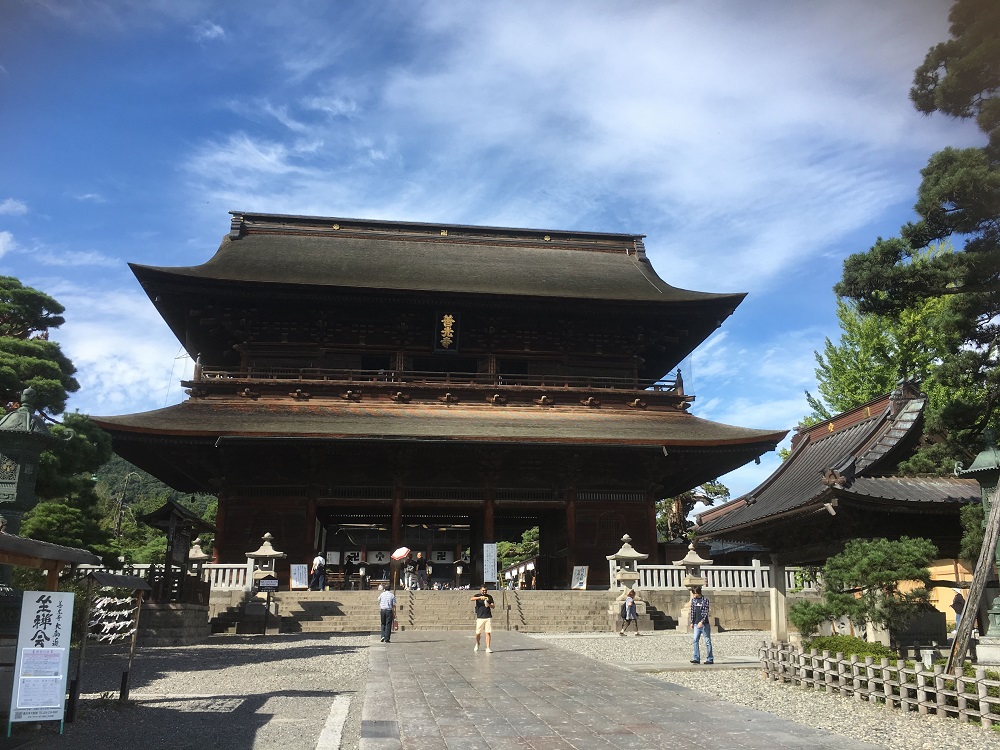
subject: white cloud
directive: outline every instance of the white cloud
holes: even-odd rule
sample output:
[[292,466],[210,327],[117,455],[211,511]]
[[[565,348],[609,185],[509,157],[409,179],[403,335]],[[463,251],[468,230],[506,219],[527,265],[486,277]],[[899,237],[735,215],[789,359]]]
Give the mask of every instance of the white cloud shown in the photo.
[[83,202],[104,203],[105,201],[104,197],[97,193],[94,193],[85,193],[74,196],[77,200]]
[[28,211],[27,204],[22,201],[11,198],[8,198],[0,202],[0,215],[25,215]]
[[17,244],[12,234],[8,231],[0,231],[0,258],[4,257],[7,253],[17,249]]

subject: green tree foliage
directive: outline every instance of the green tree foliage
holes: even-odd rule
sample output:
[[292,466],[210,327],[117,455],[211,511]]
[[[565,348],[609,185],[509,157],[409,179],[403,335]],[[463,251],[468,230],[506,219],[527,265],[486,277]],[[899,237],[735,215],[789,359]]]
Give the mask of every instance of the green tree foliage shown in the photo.
[[694,507],[699,503],[711,506],[718,502],[727,502],[730,498],[730,491],[725,485],[715,480],[704,483],[700,486],[674,497],[661,499],[656,502],[656,520],[658,536],[667,540],[688,536],[693,523],[687,519]]
[[67,396],[80,388],[73,376],[76,370],[72,363],[62,352],[58,343],[49,340],[49,331],[61,325],[65,321],[61,315],[65,308],[43,292],[22,285],[16,278],[0,276],[0,405],[18,402],[24,389],[30,386],[36,391],[36,407],[58,415],[65,410]]
[[539,551],[539,527],[535,526],[524,531],[520,542],[501,541],[497,543],[497,554],[499,567],[503,569],[518,563],[535,558]]
[[[870,540],[850,540],[843,552],[828,559],[822,570],[823,602],[799,602],[789,609],[789,618],[806,638],[814,633],[824,621],[846,617],[859,626],[869,623],[889,631],[891,640],[896,641],[898,635],[917,614],[929,605],[929,595],[926,586],[930,580],[929,566],[937,556],[937,548],[927,539],[903,537],[895,541],[882,538]],[[902,590],[901,584],[905,582],[925,584]]]
[[[161,531],[141,523],[137,519],[143,515],[156,510],[170,499],[187,508],[212,525],[216,522],[217,500],[215,496],[203,494],[188,495],[176,491],[116,455],[112,455],[109,461],[97,470],[95,489],[100,498],[99,507],[102,527],[109,535],[111,547],[129,563],[162,563],[167,539]],[[203,548],[207,553],[211,548],[211,540],[202,535]]]
[[[940,362],[934,378],[950,394],[947,403],[926,413],[928,432],[940,437],[908,467],[914,471],[947,471],[954,460],[971,458],[980,448],[983,431],[997,425],[1000,412],[1000,375],[998,346],[1000,302],[1000,63],[1000,4],[992,0],[956,0],[950,14],[951,39],[932,48],[915,74],[911,98],[918,110],[974,120],[988,139],[983,148],[945,149],[933,155],[924,169],[915,207],[918,219],[903,226],[897,238],[880,239],[866,252],[853,255],[845,260],[843,278],[834,291],[857,302],[859,312],[893,316],[938,297],[951,300],[939,322],[950,341],[957,342]],[[915,262],[922,251],[935,243],[952,240],[962,243],[960,251],[935,255],[924,262]]]
[[[947,402],[949,394],[933,377],[942,361],[963,343],[949,334],[950,299],[931,298],[892,314],[862,313],[857,302],[837,299],[837,316],[842,333],[838,344],[826,338],[823,352],[814,352],[818,366],[815,371],[820,399],[806,391],[807,400],[813,411],[803,423],[810,424],[829,419],[836,414],[848,411],[892,391],[901,380],[920,382],[929,393],[933,409],[936,404],[939,411]],[[925,252],[915,261],[920,263],[941,253],[951,253],[950,246]]]

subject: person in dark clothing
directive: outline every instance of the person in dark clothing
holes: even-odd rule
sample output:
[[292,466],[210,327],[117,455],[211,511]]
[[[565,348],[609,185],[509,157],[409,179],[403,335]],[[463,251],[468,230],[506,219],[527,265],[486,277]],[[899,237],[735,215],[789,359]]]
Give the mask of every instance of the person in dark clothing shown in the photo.
[[954,588],[955,595],[951,604],[951,607],[955,613],[956,617],[956,629],[958,628],[964,609],[966,601],[962,594],[962,590],[958,587]]
[[421,552],[418,552],[415,562],[416,576],[417,586],[420,590],[424,590],[428,588],[427,565],[427,561]]
[[619,635],[625,636],[630,624],[635,626],[635,635],[639,636],[637,613],[634,590],[630,589],[626,594],[626,598],[624,604],[624,611],[623,624]]
[[470,601],[475,602],[476,625],[475,632],[475,642],[474,651],[479,651],[481,634],[485,632],[485,651],[491,654],[491,631],[492,609],[494,605],[493,597],[488,592],[487,588],[484,583],[480,588],[479,594],[470,597]]
[[708,598],[703,596],[701,586],[695,586],[691,588],[692,594],[690,609],[689,623],[693,632],[693,656],[691,663],[697,664],[701,663],[700,650],[700,638],[704,636],[706,648],[706,657],[705,664],[712,664],[714,660],[711,640],[710,605]]

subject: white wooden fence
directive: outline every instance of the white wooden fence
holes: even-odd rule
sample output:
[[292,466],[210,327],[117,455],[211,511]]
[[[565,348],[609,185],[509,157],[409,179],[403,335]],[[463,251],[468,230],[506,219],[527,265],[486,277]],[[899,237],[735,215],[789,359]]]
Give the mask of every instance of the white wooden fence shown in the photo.
[[881,658],[877,664],[871,656],[860,659],[856,654],[846,659],[842,653],[818,652],[813,648],[808,654],[790,644],[764,645],[760,650],[761,666],[769,679],[837,693],[855,700],[879,703],[902,710],[956,718],[963,723],[978,719],[984,728],[1000,724],[1000,681],[996,672],[987,673],[985,667],[976,667],[974,676],[945,674],[943,664],[927,668],[919,661],[911,662]]
[[[762,591],[770,588],[770,569],[756,561],[752,566],[706,566],[701,569],[706,581],[706,589],[718,591],[722,590],[741,591]],[[243,564],[206,564],[201,567],[202,580],[210,582],[212,589],[225,590],[251,590],[254,562],[249,559]],[[684,590],[683,580],[685,572],[684,566],[664,565],[639,565],[640,577],[636,587],[643,590],[656,589]],[[97,566],[79,565],[78,569],[82,575],[95,570],[107,570],[113,572],[145,577],[150,566],[146,564],[136,564],[125,570],[111,570]],[[787,568],[785,572],[786,590],[792,590],[796,585],[795,577],[798,568]],[[813,588],[811,583],[803,587],[808,591]],[[611,575],[614,581],[614,571],[612,566]]]
[[[243,564],[206,564],[201,566],[201,574],[202,580],[210,582],[212,589],[225,590],[240,590],[249,591],[252,585],[254,566],[253,560],[249,559]],[[79,565],[77,569],[82,576],[92,571],[104,571],[146,578],[150,564],[135,564],[123,570],[113,570],[99,566]]]
[[[702,566],[701,573],[706,581],[705,588],[718,591],[724,590],[759,591],[771,589],[771,568],[763,566],[758,560],[749,566]],[[638,565],[640,577],[636,586],[640,589],[684,589],[683,581],[686,569],[682,566],[668,565]],[[814,590],[814,585],[810,582],[797,584],[796,578],[799,568],[785,568],[785,587],[788,592],[800,585],[805,590]],[[612,568],[611,575],[613,581],[615,572]]]

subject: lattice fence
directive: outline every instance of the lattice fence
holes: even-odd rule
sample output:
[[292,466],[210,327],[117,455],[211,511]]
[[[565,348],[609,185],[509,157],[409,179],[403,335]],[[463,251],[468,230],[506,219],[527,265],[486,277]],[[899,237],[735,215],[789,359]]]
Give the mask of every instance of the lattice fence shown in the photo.
[[975,667],[975,676],[945,675],[943,664],[926,669],[921,662],[893,661],[883,658],[876,663],[873,657],[844,657],[843,653],[817,652],[814,648],[807,653],[793,646],[781,644],[761,647],[760,653],[761,663],[767,678],[851,697],[855,700],[879,703],[909,711],[955,718],[962,722],[979,721],[985,727],[1000,725],[1000,675],[981,667]]

